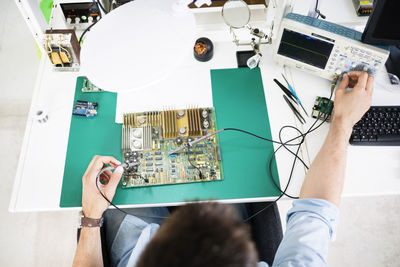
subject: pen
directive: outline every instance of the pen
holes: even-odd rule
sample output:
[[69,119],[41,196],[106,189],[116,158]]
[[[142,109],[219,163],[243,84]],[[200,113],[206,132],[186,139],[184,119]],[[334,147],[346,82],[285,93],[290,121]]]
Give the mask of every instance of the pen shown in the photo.
[[296,99],[298,104],[299,104],[307,116],[308,116],[308,114],[302,104],[300,100],[294,90],[285,77],[281,72],[282,77],[283,77],[287,84],[289,89]]
[[288,97],[293,101],[296,102],[296,99],[292,93],[283,85],[276,79],[273,79],[273,80],[281,89],[286,95]]
[[306,122],[304,118],[301,115],[296,109],[290,101],[284,94],[283,97],[290,108],[299,121],[303,124]]

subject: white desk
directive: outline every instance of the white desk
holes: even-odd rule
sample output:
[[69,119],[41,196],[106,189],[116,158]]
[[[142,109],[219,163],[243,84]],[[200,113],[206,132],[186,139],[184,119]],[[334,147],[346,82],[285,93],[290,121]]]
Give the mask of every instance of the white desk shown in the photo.
[[[59,205],[73,102],[77,73],[52,72],[47,59],[43,56],[34,91],[16,176],[9,208],[12,212],[51,211],[61,210]],[[400,194],[400,147],[353,147],[349,146],[347,176],[344,189],[344,196]],[[210,62],[204,63],[197,62],[191,55],[180,71],[186,75],[177,74],[161,85],[164,92],[172,91],[181,93],[186,97],[182,102],[187,104],[212,105],[209,69],[233,68],[237,66],[235,52],[238,48],[230,41],[227,31],[222,34],[218,33],[198,34],[206,36],[214,41],[214,57]],[[279,129],[286,124],[296,125],[297,121],[282,98],[282,92],[271,79],[276,78],[282,81],[281,75],[282,69],[272,61],[272,46],[262,46],[262,52],[264,56],[261,70],[273,139],[278,140]],[[290,80],[309,113],[316,96],[330,96],[330,82],[297,70],[291,70]],[[310,135],[301,154],[307,164],[315,157],[325,137],[330,125],[326,124]],[[373,105],[400,105],[400,92],[390,91],[377,85],[373,98]],[[293,157],[282,149],[277,156],[277,162],[282,188],[287,182]],[[297,195],[305,175],[305,169],[297,163],[288,194]],[[146,92],[140,92],[126,97],[135,100],[140,94],[140,101],[136,101],[136,108],[144,110],[155,108],[141,103],[152,103],[154,87]],[[49,109],[49,121],[42,125],[32,119],[39,106]],[[312,124],[313,119],[309,118],[304,130]],[[176,103],[167,101],[157,108]],[[119,109],[123,106],[122,101],[118,100]],[[189,94],[184,90],[191,90],[193,97]],[[275,198],[263,198],[257,200],[270,200]]]
[[[75,84],[78,73],[66,73],[54,72],[49,68],[47,59],[43,57],[34,92],[28,120],[10,205],[10,211],[39,211],[60,210],[59,204],[69,131]],[[344,190],[344,196],[395,194],[400,194],[400,147],[350,147],[348,159],[347,177]],[[282,98],[282,93],[273,82],[273,78],[281,79],[281,70],[271,59],[271,47],[264,47],[264,57],[261,69],[273,138],[278,141],[278,132],[281,127],[288,124],[295,125],[296,121]],[[210,96],[211,88],[209,69],[236,67],[235,52],[236,48],[232,42],[215,42],[215,56],[212,61],[205,63],[196,62],[193,58],[188,58],[188,62],[192,62],[192,73],[197,74],[176,84],[174,89],[165,86],[162,90],[185,90],[189,88],[194,88],[202,94]],[[307,111],[311,110],[315,96],[329,96],[330,83],[326,80],[295,70],[291,70],[295,88],[303,102]],[[308,162],[307,149],[311,160],[315,157],[323,141],[329,126],[325,124],[307,138],[307,148],[304,149],[303,158]],[[400,105],[400,92],[396,93],[383,89],[378,86],[374,93],[373,104]],[[282,185],[286,184],[293,158],[289,153],[282,151],[277,156],[278,169]],[[304,168],[298,163],[288,192],[294,195],[298,193],[305,174]],[[49,111],[49,121],[42,125],[31,119],[39,106],[46,106]],[[141,103],[149,102],[155,96],[149,93],[142,93]],[[212,105],[212,98],[202,99]],[[312,123],[314,119],[308,118],[308,126]],[[185,85],[177,88],[177,84]]]

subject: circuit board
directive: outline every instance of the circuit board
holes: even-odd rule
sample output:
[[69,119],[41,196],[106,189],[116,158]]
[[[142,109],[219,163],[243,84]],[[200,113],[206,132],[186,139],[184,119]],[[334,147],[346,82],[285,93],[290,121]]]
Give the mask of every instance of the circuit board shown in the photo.
[[334,102],[328,98],[317,96],[315,100],[314,105],[312,109],[312,117],[315,118],[322,120],[330,121],[331,117],[332,109],[333,111]]
[[92,118],[96,116],[97,115],[97,111],[98,103],[94,102],[83,101],[81,100],[77,100],[75,106],[74,105],[73,115],[78,116],[86,117],[88,118]]
[[82,85],[82,87],[81,91],[86,93],[97,92],[102,92],[103,90],[99,88],[90,82],[88,78],[84,77]]
[[[217,136],[215,135],[199,142],[191,147],[187,143],[216,130],[215,112],[213,108],[191,108],[182,110],[169,110],[149,112],[124,114],[122,134],[122,149],[125,163],[130,163],[134,162],[139,164],[127,170],[123,173],[122,184],[123,188],[173,184],[222,180],[221,155]],[[184,146],[183,150],[175,154],[171,154],[175,149]]]

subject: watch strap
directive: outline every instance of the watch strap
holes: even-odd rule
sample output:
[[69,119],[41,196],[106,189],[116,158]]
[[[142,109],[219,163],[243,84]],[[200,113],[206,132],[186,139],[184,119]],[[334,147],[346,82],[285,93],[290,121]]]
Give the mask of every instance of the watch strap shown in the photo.
[[104,218],[102,217],[98,219],[89,218],[84,216],[82,212],[81,214],[80,219],[80,228],[85,227],[102,227]]

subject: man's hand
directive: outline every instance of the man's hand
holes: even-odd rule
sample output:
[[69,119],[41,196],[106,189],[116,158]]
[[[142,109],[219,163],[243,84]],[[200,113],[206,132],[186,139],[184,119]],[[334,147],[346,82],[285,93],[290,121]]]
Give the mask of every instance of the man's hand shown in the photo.
[[[348,74],[343,74],[343,79],[339,85],[335,93],[335,100],[333,118],[333,123],[342,127],[346,130],[351,130],[355,123],[357,123],[368,110],[371,104],[373,88],[373,77],[369,76],[366,72],[353,71]],[[347,91],[347,87],[351,87],[351,81],[356,83],[351,91]]]
[[[335,95],[334,111],[332,123],[324,144],[314,160],[307,174],[300,193],[300,198],[318,198],[326,200],[338,206],[340,201],[344,183],[347,151],[348,144],[352,129],[355,123],[359,121],[364,114],[369,109],[371,102],[373,86],[373,77],[368,77],[368,73],[353,71],[348,74],[343,76],[343,79],[337,89]],[[347,88],[351,87],[350,80],[355,82],[354,88],[347,92]]]
[[[97,182],[101,191],[108,200],[112,201],[117,186],[121,178],[123,171],[123,169],[120,162],[113,157],[109,156],[94,156],[82,178],[82,210],[85,217],[96,219],[101,218],[104,211],[108,208],[109,204],[100,194],[96,186],[96,177],[105,164],[109,164],[116,168],[114,172],[106,171]],[[101,180],[104,184],[100,183]]]

